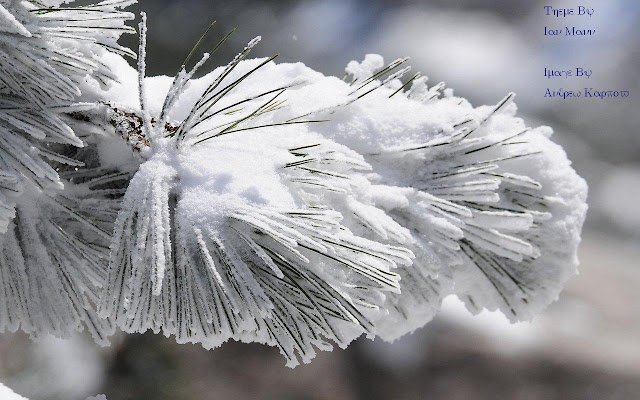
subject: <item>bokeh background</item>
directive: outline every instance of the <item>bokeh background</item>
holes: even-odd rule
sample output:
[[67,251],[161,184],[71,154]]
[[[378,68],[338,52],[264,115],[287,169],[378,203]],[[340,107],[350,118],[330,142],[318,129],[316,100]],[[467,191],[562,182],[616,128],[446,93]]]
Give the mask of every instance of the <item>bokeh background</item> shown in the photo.
[[[518,94],[517,103],[530,125],[553,125],[556,141],[564,145],[577,170],[590,184],[590,209],[581,250],[581,274],[571,281],[558,302],[533,322],[510,325],[502,315],[487,312],[473,318],[456,299],[446,299],[441,315],[420,331],[393,344],[361,340],[346,350],[320,354],[312,364],[289,370],[276,350],[256,345],[230,343],[212,352],[192,345],[178,346],[172,340],[152,335],[117,337],[110,348],[100,349],[83,336],[66,342],[53,339],[33,343],[21,334],[0,337],[0,376],[5,384],[33,400],[76,400],[90,394],[105,393],[110,400],[325,399],[410,399],[627,400],[640,399],[640,115],[640,2],[635,0],[553,1],[553,5],[575,7],[579,3],[596,9],[593,18],[553,20],[543,15],[544,0],[322,0],[318,1],[142,0],[140,6],[149,14],[149,74],[174,74],[202,30],[213,20],[218,21],[208,45],[234,26],[239,30],[216,58],[222,65],[251,38],[259,34],[264,38],[255,55],[281,54],[280,62],[302,61],[325,74],[341,75],[348,60],[361,59],[367,53],[379,53],[389,60],[409,54],[413,67],[429,76],[431,84],[442,81],[476,104],[494,104],[511,90]],[[616,89],[632,91],[629,99],[567,101],[543,98],[546,87]],[[568,24],[582,25],[598,30],[596,38],[550,39],[541,35],[544,25],[556,27]],[[594,75],[587,81],[547,81],[543,75],[544,67],[591,68]],[[126,42],[135,47],[135,37]]]

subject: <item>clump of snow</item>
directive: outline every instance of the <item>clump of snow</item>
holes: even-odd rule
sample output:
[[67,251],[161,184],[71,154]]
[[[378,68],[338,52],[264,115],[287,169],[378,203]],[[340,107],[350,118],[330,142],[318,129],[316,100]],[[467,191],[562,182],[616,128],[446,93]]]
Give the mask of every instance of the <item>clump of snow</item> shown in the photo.
[[371,76],[376,72],[380,70],[384,67],[384,60],[382,56],[375,54],[367,54],[362,62],[352,61],[348,63],[345,69],[346,73],[352,75],[355,79],[360,80],[364,80]]

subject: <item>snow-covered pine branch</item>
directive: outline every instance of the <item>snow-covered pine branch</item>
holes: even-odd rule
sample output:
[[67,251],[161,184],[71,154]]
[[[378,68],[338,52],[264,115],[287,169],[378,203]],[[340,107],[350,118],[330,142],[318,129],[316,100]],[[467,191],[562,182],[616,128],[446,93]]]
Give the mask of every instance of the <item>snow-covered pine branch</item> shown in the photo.
[[115,58],[113,67],[126,83],[106,93],[110,102],[134,111],[139,103],[128,87],[144,81],[146,110],[137,113],[150,115],[149,148],[142,150],[143,162],[127,190],[113,240],[108,283],[100,308],[101,315],[113,317],[120,328],[129,332],[153,331],[175,336],[179,342],[198,342],[212,348],[229,339],[260,342],[278,346],[291,365],[312,359],[317,349],[328,349],[332,341],[343,347],[362,333],[392,340],[423,325],[434,316],[444,295],[455,293],[465,300],[471,310],[500,309],[513,320],[528,319],[551,302],[576,268],[575,254],[584,213],[585,185],[574,173],[561,150],[548,140],[549,128],[528,129],[516,116],[511,94],[493,107],[474,108],[440,84],[430,88],[417,74],[403,82],[406,58],[385,65],[377,55],[347,66],[350,82],[324,76],[299,64],[275,64],[272,58],[245,60],[257,41],[253,41],[230,63],[195,81],[185,68],[174,78],[163,77],[141,80],[138,73]]
[[122,55],[135,55],[115,42],[121,34],[133,30],[124,23],[134,16],[119,9],[134,3],[130,1],[106,1],[96,5],[60,8],[63,1],[30,1],[4,0],[0,3],[0,209],[0,331],[21,329],[35,336],[49,333],[64,337],[86,325],[97,340],[104,343],[112,330],[110,321],[97,318],[93,307],[104,280],[104,260],[108,254],[108,244],[117,207],[111,200],[98,198],[83,185],[73,184],[64,175],[79,168],[88,171],[96,166],[93,159],[83,159],[82,155],[94,152],[86,138],[71,128],[70,115],[78,115],[95,107],[92,103],[97,91],[86,86],[89,79],[103,86],[116,78],[102,60],[102,53],[109,51]]
[[[348,65],[346,79],[325,76],[300,64],[275,64],[274,58],[248,59],[259,38],[250,42],[234,59],[199,79],[193,77],[215,59],[215,50],[191,66],[185,64],[175,77],[145,77],[144,24],[137,70],[131,68],[119,53],[99,52],[94,61],[119,81],[101,88],[94,78],[78,100],[100,103],[93,108],[59,115],[86,147],[65,146],[54,161],[70,160],[55,178],[70,183],[30,204],[24,232],[33,235],[35,224],[44,224],[52,237],[61,229],[69,244],[31,241],[41,258],[63,253],[50,268],[65,276],[92,276],[90,283],[80,278],[73,293],[92,293],[79,309],[91,308],[96,288],[106,278],[97,307],[100,316],[127,332],[153,331],[213,348],[230,339],[277,345],[291,366],[310,361],[317,351],[346,346],[361,334],[392,340],[423,325],[433,317],[445,296],[456,293],[474,313],[484,308],[501,310],[513,321],[529,319],[553,301],[577,266],[576,251],[586,210],[586,185],[571,168],[562,149],[550,141],[550,128],[528,128],[517,114],[511,93],[495,105],[475,108],[441,84],[427,86],[427,77],[409,73],[407,58],[386,64],[374,54]],[[2,304],[21,304],[5,284]],[[62,203],[67,207],[52,219],[50,210]],[[5,179],[7,186],[28,181],[18,174],[19,180]],[[31,269],[13,275],[32,279]],[[22,249],[21,236],[9,248]],[[15,309],[16,319],[25,321],[24,313]],[[110,240],[108,256],[104,240]]]

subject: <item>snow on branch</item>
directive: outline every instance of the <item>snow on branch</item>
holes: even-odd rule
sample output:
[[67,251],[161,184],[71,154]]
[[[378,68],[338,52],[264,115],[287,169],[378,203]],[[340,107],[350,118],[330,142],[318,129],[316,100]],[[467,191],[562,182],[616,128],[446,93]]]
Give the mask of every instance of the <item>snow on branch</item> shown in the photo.
[[[424,325],[435,315],[444,296],[456,293],[473,312],[499,309],[513,321],[527,320],[551,303],[577,268],[576,252],[586,211],[586,184],[573,170],[563,150],[550,140],[550,127],[530,128],[517,116],[513,93],[491,106],[474,107],[440,82],[429,87],[427,76],[411,72],[406,57],[387,64],[376,54],[348,64],[344,80],[325,76],[300,64],[275,64],[276,57],[248,59],[260,38],[253,39],[229,62],[196,79],[233,32],[224,35],[212,51],[190,66],[197,44],[175,77],[146,77],[146,16],[141,23],[137,71],[121,57],[131,53],[114,42],[119,34],[132,31],[124,23],[131,15],[118,10],[130,1],[107,1],[87,7],[61,7],[57,1],[3,4],[0,34],[0,77],[5,88],[0,105],[0,228],[4,228],[0,266],[0,329],[64,335],[85,325],[102,342],[115,326],[126,332],[152,331],[213,348],[228,340],[253,341],[278,347],[291,367],[311,360],[319,350],[344,347],[361,334],[393,340]],[[117,78],[117,82],[85,92],[82,81],[87,74],[99,82]],[[45,56],[56,61],[43,65],[37,61]]]
[[134,3],[130,1],[105,1],[98,4],[82,6],[61,6],[62,1],[4,1],[0,6],[0,165],[0,271],[2,287],[0,291],[0,331],[21,329],[35,336],[50,334],[67,337],[71,332],[87,328],[101,344],[113,330],[111,322],[97,318],[94,310],[98,292],[105,277],[105,260],[108,255],[108,245],[117,208],[111,199],[90,191],[86,185],[75,185],[60,175],[64,172],[84,168],[89,171],[94,169],[93,161],[82,159],[78,149],[90,144],[79,130],[73,132],[73,117],[95,108],[95,104],[82,101],[80,97],[91,98],[87,84],[87,77],[104,86],[116,78],[101,57],[108,51],[123,55],[135,55],[117,44],[120,34],[134,31],[124,23],[134,16],[119,9]]
[[[194,72],[212,58],[207,54],[189,73],[184,66],[175,78],[146,80],[143,73],[126,70],[130,82],[138,74],[147,92],[141,103],[163,105],[138,111],[148,140],[139,169],[127,189],[112,242],[107,287],[99,306],[101,316],[114,318],[118,327],[128,332],[153,331],[175,336],[179,342],[198,342],[213,348],[230,339],[261,342],[279,347],[291,366],[311,360],[317,349],[330,349],[333,342],[343,347],[362,333],[392,340],[423,325],[433,317],[445,295],[458,294],[473,311],[499,308],[513,320],[528,319],[552,301],[576,268],[575,251],[584,214],[585,185],[570,168],[562,151],[550,142],[548,128],[529,129],[515,115],[512,93],[492,107],[474,108],[440,84],[428,88],[426,78],[416,74],[405,81],[407,58],[385,65],[380,56],[367,56],[364,63],[350,63],[346,80],[325,77],[299,64],[274,64],[274,58],[246,60],[257,39],[249,43],[231,62],[200,79],[193,79]],[[138,100],[123,93],[110,100],[134,110]],[[553,242],[568,244],[560,249]]]

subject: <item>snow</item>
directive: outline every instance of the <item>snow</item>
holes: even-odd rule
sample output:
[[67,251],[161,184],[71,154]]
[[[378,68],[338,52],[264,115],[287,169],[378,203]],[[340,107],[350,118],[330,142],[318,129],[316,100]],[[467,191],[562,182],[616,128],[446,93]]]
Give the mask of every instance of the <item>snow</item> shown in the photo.
[[[574,274],[577,264],[576,251],[585,211],[586,186],[571,168],[562,149],[550,141],[550,128],[529,129],[517,115],[511,94],[495,106],[474,107],[441,85],[429,87],[425,78],[415,80],[409,91],[396,93],[404,61],[396,61],[397,68],[378,80],[367,79],[386,65],[380,56],[368,55],[362,63],[351,62],[346,69],[355,83],[321,75],[301,64],[265,64],[220,98],[202,121],[189,119],[190,130],[154,142],[125,198],[125,208],[149,217],[152,225],[139,231],[144,236],[149,228],[160,245],[156,253],[139,253],[155,265],[149,272],[156,296],[181,296],[166,292],[167,259],[178,256],[169,251],[168,231],[177,226],[178,242],[196,240],[204,251],[219,239],[219,250],[228,251],[230,263],[240,270],[249,291],[242,296],[264,296],[261,286],[242,260],[244,251],[227,245],[229,220],[238,213],[258,214],[240,218],[273,238],[281,249],[296,255],[301,270],[317,263],[325,269],[329,265],[297,246],[309,239],[295,232],[301,228],[289,220],[276,228],[288,233],[282,236],[270,227],[277,212],[321,206],[341,213],[341,225],[356,236],[395,246],[417,256],[411,265],[397,266],[401,293],[357,280],[383,301],[386,312],[365,312],[374,324],[373,333],[391,341],[422,326],[433,317],[446,295],[457,294],[472,312],[500,309],[510,321],[528,320],[556,298],[566,280]],[[218,77],[232,70],[221,67],[202,78],[181,82],[172,90],[172,77],[146,78],[148,112],[154,117],[164,112],[172,125],[191,117],[214,83],[223,88],[264,63],[265,59],[243,60],[221,82]],[[116,104],[136,109],[135,91],[126,89],[135,83],[135,72],[112,55],[109,61],[125,83],[113,87],[105,94]],[[217,346],[228,338],[274,343],[251,324],[243,326],[244,334],[204,332],[180,341],[201,341],[207,346]],[[161,327],[124,312],[121,327],[142,331],[151,328],[177,334],[166,321]],[[132,214],[123,213],[112,249],[126,248],[127,228]],[[240,119],[272,102],[260,93],[275,93],[282,104],[252,120]],[[277,126],[270,125],[298,119],[316,119],[328,122]],[[311,349],[293,347],[305,362],[315,354]],[[336,276],[356,276],[343,267],[327,269]],[[168,212],[170,195],[177,198],[176,214]],[[226,134],[225,127],[239,120],[239,131]],[[155,217],[143,209],[159,201],[159,207]],[[362,331],[340,325],[350,338]],[[103,316],[116,312],[117,303],[104,308]],[[111,280],[124,268],[112,263]],[[189,238],[188,225],[196,228],[196,239]],[[284,351],[290,365],[296,365],[292,355]],[[178,98],[165,103],[166,93]],[[271,90],[286,86],[282,94]],[[153,199],[158,188],[162,200]],[[311,239],[312,246],[326,247]],[[144,285],[138,276],[134,285]],[[122,299],[125,310],[130,300]]]
[[[176,77],[146,77],[146,17],[142,16],[138,70],[131,69],[121,55],[129,52],[114,43],[122,32],[131,32],[123,23],[131,15],[116,10],[129,2],[101,3],[98,11],[108,16],[95,21],[84,16],[85,10],[54,11],[55,21],[33,18],[34,29],[65,30],[64,21],[79,19],[87,24],[86,38],[99,38],[114,47],[113,53],[79,44],[79,67],[31,63],[34,74],[43,80],[34,82],[31,75],[9,88],[17,97],[17,112],[0,114],[7,128],[0,141],[0,154],[11,154],[18,161],[3,163],[0,228],[11,232],[2,238],[1,272],[23,299],[9,299],[1,292],[0,327],[62,336],[85,325],[102,344],[112,330],[111,319],[94,323],[92,304],[97,302],[100,317],[109,317],[127,333],[149,331],[175,336],[177,341],[202,343],[208,349],[231,339],[278,346],[290,366],[312,360],[317,350],[331,349],[331,342],[343,347],[362,334],[391,341],[426,324],[436,314],[446,296],[456,295],[470,312],[499,311],[511,322],[528,320],[556,299],[566,281],[576,273],[576,254],[586,210],[586,183],[576,174],[562,149],[551,141],[551,128],[530,128],[518,116],[513,94],[509,93],[494,105],[475,107],[441,83],[430,85],[427,77],[405,77],[410,70],[406,58],[386,64],[379,54],[348,63],[346,78],[326,77],[301,63],[275,64],[272,59],[248,59],[253,48],[261,39],[255,38],[230,63],[194,80],[196,69],[205,68],[210,63],[206,54],[191,70],[182,69]],[[49,142],[75,146],[79,161],[49,151]],[[20,33],[20,22],[0,8],[3,29]],[[27,282],[50,278],[50,290],[36,290]],[[35,118],[27,107],[31,103],[52,105]],[[19,75],[21,66],[0,58],[0,67]],[[87,112],[65,124],[59,114],[73,110]],[[20,202],[15,202],[17,178],[26,189]],[[48,162],[71,165],[59,175]],[[19,315],[24,308],[39,316],[39,322]],[[110,240],[108,267],[104,271],[105,241]],[[18,246],[22,239],[35,246],[27,253]],[[91,109],[80,101],[102,104]],[[47,192],[41,196],[34,183]]]
[[28,400],[26,398],[16,394],[10,389],[0,383],[0,397],[4,400]]
[[[39,2],[3,1],[0,7],[0,36],[3,46],[0,62],[0,77],[3,83],[0,118],[0,274],[5,289],[0,294],[0,331],[13,331],[20,329],[37,337],[49,334],[67,337],[73,332],[88,328],[103,345],[111,323],[92,319],[90,304],[97,299],[97,289],[103,279],[104,267],[99,264],[106,256],[105,243],[98,244],[97,236],[108,236],[108,218],[113,216],[113,204],[94,197],[86,201],[59,173],[79,170],[88,163],[94,163],[92,149],[83,149],[92,135],[72,129],[75,122],[68,114],[83,115],[95,107],[96,96],[101,92],[99,85],[89,88],[85,81],[106,83],[114,77],[99,58],[108,48],[120,54],[131,53],[116,43],[120,35],[131,30],[125,23],[134,15],[119,10],[133,1],[106,1],[90,7],[72,7],[62,10],[52,9],[45,13],[30,12],[37,7],[56,7],[70,1],[48,0]],[[66,155],[75,153],[89,155],[88,160],[75,160]],[[73,35],[69,35],[68,24],[73,25]]]
[[18,34],[27,37],[32,37],[31,33],[16,19],[14,15],[9,12],[4,6],[0,4],[0,30],[5,32]]
[[367,54],[362,62],[358,62],[354,60],[348,63],[345,69],[345,73],[352,75],[356,79],[361,81],[366,79],[370,76],[384,67],[384,60],[382,56],[375,54]]

